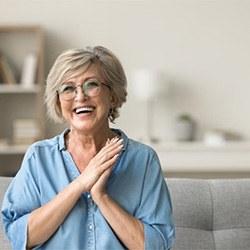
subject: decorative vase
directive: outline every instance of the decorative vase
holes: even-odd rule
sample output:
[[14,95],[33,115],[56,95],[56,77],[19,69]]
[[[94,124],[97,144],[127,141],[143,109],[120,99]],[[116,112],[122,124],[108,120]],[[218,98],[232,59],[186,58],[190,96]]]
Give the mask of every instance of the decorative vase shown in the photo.
[[177,117],[175,125],[175,129],[176,137],[177,141],[191,141],[194,139],[195,125],[193,120],[190,116],[186,115],[182,115],[178,117]]

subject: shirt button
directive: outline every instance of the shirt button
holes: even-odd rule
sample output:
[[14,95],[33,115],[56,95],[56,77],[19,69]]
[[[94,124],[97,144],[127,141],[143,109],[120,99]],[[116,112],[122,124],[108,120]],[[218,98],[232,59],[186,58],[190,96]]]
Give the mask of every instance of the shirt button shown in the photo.
[[91,224],[90,223],[88,227],[90,231],[91,230],[93,229],[93,225]]
[[88,193],[87,198],[90,199],[91,197],[90,193],[89,195]]

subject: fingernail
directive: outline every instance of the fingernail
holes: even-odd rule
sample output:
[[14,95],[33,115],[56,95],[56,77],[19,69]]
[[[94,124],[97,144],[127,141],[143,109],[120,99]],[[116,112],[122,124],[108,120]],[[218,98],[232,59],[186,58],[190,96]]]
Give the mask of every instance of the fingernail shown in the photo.
[[112,138],[111,142],[112,141],[113,142],[117,142],[119,138],[118,137]]
[[123,139],[119,139],[121,140],[117,141],[117,143],[122,143],[123,141]]

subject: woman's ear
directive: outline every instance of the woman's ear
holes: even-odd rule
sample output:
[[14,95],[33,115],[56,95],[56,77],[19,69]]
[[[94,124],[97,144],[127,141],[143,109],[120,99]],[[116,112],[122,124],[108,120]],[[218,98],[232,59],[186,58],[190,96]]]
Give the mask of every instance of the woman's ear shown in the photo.
[[111,96],[111,101],[110,99],[111,106],[112,108],[116,106],[117,102],[117,99],[115,95],[113,93]]
[[57,99],[57,108],[60,113],[60,114],[63,118],[62,114],[61,103],[59,99],[59,96]]

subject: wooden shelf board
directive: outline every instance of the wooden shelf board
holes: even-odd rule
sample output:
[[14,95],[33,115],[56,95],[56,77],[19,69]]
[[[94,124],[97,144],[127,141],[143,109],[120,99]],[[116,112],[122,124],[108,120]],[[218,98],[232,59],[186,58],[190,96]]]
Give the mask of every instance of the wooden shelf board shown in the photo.
[[28,145],[0,145],[0,155],[4,155],[19,154],[24,154],[26,151],[28,147]]
[[14,84],[0,84],[0,94],[17,93],[36,93],[39,91],[39,87],[40,86],[36,85],[32,88],[25,88],[20,85]]

